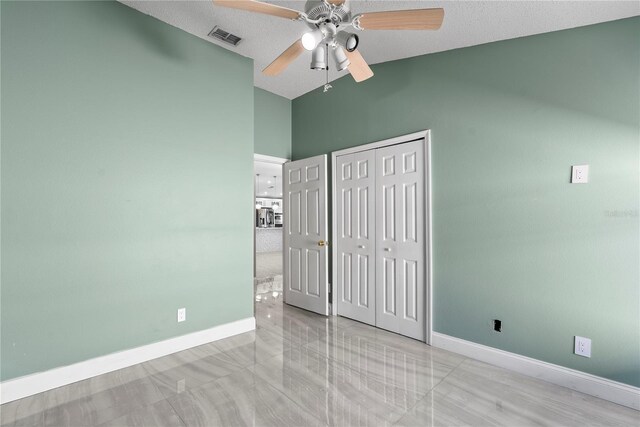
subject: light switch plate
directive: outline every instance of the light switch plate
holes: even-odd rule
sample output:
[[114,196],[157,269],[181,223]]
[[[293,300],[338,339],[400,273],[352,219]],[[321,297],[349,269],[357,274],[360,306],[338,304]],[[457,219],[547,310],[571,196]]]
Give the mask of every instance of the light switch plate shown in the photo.
[[591,339],[578,336],[574,336],[574,353],[577,355],[589,358],[591,357]]
[[571,183],[588,183],[589,165],[572,165]]

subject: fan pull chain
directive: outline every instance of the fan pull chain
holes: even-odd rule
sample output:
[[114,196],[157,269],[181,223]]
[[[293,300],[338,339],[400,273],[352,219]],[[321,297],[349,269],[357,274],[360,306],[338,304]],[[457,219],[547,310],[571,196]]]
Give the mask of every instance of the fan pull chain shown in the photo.
[[326,58],[325,57],[326,71],[326,83],[324,86],[323,92],[325,93],[333,87],[329,83],[329,64],[328,66],[329,60],[329,55],[328,51],[330,45],[326,44],[325,54]]

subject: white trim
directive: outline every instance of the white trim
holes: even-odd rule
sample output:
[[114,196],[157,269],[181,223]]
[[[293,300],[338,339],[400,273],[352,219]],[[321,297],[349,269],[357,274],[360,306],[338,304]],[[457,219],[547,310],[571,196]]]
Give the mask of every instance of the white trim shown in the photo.
[[336,316],[338,315],[336,288],[335,286],[337,282],[337,254],[336,250],[337,234],[337,218],[336,205],[337,207],[336,184],[337,152],[332,152],[331,155],[331,212],[330,212],[332,220],[330,247],[332,267],[331,270],[331,283],[329,284],[330,288],[331,298],[330,302],[331,306],[331,315]]
[[261,162],[270,163],[281,164],[285,163],[289,161],[289,159],[265,155],[254,153],[254,161]]
[[430,129],[417,132],[392,138],[378,141],[361,145],[340,150],[332,152],[332,158],[335,157],[373,149],[380,148],[423,139],[427,140],[430,139]]
[[497,366],[574,390],[638,410],[640,410],[640,388],[621,383],[586,373],[524,356],[475,343],[439,333],[433,332],[432,346],[450,351]]
[[[332,266],[331,284],[332,298],[336,298],[334,283],[337,283],[337,254],[334,243],[337,242],[337,212],[335,208],[337,204],[336,193],[336,173],[337,157],[349,154],[420,140],[424,140],[425,170],[424,176],[425,182],[425,238],[427,255],[425,269],[426,288],[425,293],[425,344],[432,344],[432,279],[433,275],[432,252],[432,224],[431,149],[431,130],[424,130],[418,132],[336,151],[331,153],[332,177],[332,204],[331,208],[332,224],[332,244],[331,248]],[[338,304],[333,303],[331,314],[338,315]]]
[[336,316],[338,315],[336,288],[335,286],[337,282],[337,254],[336,250],[337,234],[337,218],[336,205],[337,207],[336,184],[337,152],[331,152],[331,211],[330,213],[332,220],[330,247],[332,267],[331,270],[331,283],[329,284],[330,288],[331,298],[330,302],[331,306],[331,315]]
[[432,194],[431,155],[431,132],[427,129],[425,137],[425,148],[424,152],[425,158],[424,166],[425,182],[425,210],[426,214],[425,223],[425,237],[427,244],[427,253],[425,270],[426,288],[425,294],[426,298],[426,306],[425,341],[429,346],[432,342],[433,326],[433,300],[432,295],[433,273],[432,222]]
[[0,403],[2,404],[79,381],[127,367],[228,337],[250,331],[255,330],[255,318],[251,317],[221,325],[208,329],[127,350],[98,357],[81,362],[5,381],[0,384]]

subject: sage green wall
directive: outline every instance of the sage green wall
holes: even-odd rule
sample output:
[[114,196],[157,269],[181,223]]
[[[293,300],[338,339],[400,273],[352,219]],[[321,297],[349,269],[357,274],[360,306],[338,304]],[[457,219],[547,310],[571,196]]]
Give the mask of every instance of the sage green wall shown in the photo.
[[[375,77],[358,85],[348,76],[337,81],[328,93],[317,90],[293,101],[293,159],[298,159],[425,129],[432,129],[434,308],[435,331],[634,385],[640,387],[639,167],[639,83],[640,17],[419,57],[374,66]],[[573,335],[586,336],[594,340],[591,359],[572,355]],[[569,185],[570,165],[590,164],[590,184]],[[490,322],[496,318],[503,320],[503,333],[492,332]],[[327,132],[317,132],[316,123],[330,123]]]
[[289,159],[291,158],[291,100],[274,94],[259,88],[255,88],[254,92],[255,108],[254,112],[255,120],[254,136],[255,134],[254,145],[255,153]]
[[[252,316],[253,62],[115,2],[1,2],[2,113],[2,195],[1,376],[4,380],[181,335]],[[187,307],[187,322],[176,323],[176,310]]]

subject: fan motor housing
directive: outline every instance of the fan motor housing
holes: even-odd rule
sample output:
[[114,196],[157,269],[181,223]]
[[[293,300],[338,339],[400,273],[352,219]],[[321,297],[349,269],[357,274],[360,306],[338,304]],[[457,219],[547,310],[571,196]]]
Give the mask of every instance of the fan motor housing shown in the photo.
[[[322,18],[328,19],[333,8],[322,0],[307,0],[305,7],[305,12],[310,19],[314,20]],[[351,15],[347,0],[342,5],[335,7],[331,21],[334,25],[338,25],[343,22],[349,22]]]

